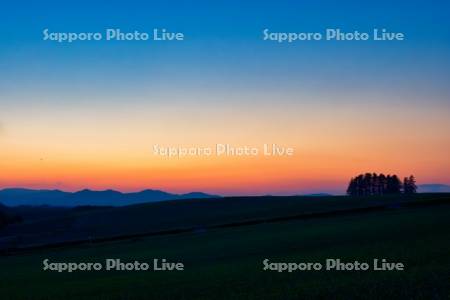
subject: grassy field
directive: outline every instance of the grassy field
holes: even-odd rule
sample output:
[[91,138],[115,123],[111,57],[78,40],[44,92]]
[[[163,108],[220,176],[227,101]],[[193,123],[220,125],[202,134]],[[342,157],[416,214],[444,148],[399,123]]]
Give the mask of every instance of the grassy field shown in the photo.
[[[213,299],[446,299],[450,298],[450,207],[447,203],[431,206],[395,209],[361,214],[340,215],[324,218],[288,221],[229,228],[215,229],[175,235],[140,238],[132,240],[37,251],[0,257],[0,299]],[[52,261],[69,262],[102,261],[107,258],[119,258],[125,261],[149,262],[155,258],[165,258],[172,261],[182,261],[185,265],[185,271],[175,272],[127,272],[111,271],[63,273],[42,271],[42,262],[46,257]],[[339,258],[343,261],[371,262],[375,258],[405,263],[406,271],[299,271],[291,273],[264,271],[262,261],[267,258],[279,262],[323,262],[328,258]]]
[[[291,197],[243,197],[170,201],[136,205],[114,208],[104,208],[100,207],[85,210],[75,209],[68,209],[57,211],[47,208],[32,208],[37,211],[33,217],[28,217],[30,213],[25,214],[23,223],[12,225],[0,231],[0,253],[4,248],[27,247],[73,241],[88,241],[102,239],[115,238],[119,236],[142,235],[174,230],[189,231],[196,231],[226,224],[233,224],[252,221],[263,221],[276,218],[286,218],[361,209],[372,209],[382,207],[396,207],[424,201],[428,202],[443,199],[450,200],[450,194],[418,194],[409,196],[400,195],[361,197],[338,197],[334,196],[314,197],[297,196]],[[22,211],[18,210],[17,214],[22,215]]]

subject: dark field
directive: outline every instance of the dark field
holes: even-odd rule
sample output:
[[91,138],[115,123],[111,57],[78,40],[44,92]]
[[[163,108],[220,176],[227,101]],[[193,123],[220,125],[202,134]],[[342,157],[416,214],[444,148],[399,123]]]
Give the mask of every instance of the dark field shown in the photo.
[[[151,222],[167,225],[156,229],[179,228],[181,224],[194,229],[178,234],[125,238],[119,241],[83,243],[76,245],[29,250],[18,249],[0,257],[0,299],[362,299],[450,299],[450,208],[449,195],[437,195],[420,195],[406,199],[391,197],[383,198],[349,198],[343,197],[303,198],[277,198],[276,202],[267,198],[236,198],[227,206],[219,200],[206,208],[194,200],[190,205],[180,202],[147,205],[116,209],[108,226],[118,225],[122,234],[146,218],[139,215],[147,212],[151,217],[143,231],[152,232]],[[107,258],[119,258],[125,261],[151,262],[156,257],[185,263],[185,271],[171,272],[137,271],[110,271],[62,273],[42,271],[42,262],[46,257],[54,262],[103,262]],[[267,258],[274,262],[324,262],[328,258],[338,258],[346,262],[358,261],[371,263],[374,258],[384,258],[391,262],[402,262],[406,266],[405,271],[307,271],[285,272],[263,271],[262,261]],[[85,218],[96,213],[99,225],[106,222],[106,211],[76,212]],[[322,214],[320,213],[348,209],[348,213]],[[362,207],[378,207],[372,210],[350,210]],[[40,220],[37,224],[48,226],[52,222]],[[179,221],[168,213],[178,211]],[[246,224],[246,220],[258,220],[252,225]],[[132,220],[129,224],[122,224],[120,220]],[[221,224],[235,224],[232,226],[215,226]],[[166,205],[176,206],[176,211]]]

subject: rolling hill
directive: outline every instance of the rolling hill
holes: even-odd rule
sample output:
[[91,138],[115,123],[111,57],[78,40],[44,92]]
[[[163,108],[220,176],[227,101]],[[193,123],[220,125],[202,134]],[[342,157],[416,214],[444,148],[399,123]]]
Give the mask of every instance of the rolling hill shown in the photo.
[[[209,202],[202,199],[179,200],[131,205],[123,207],[82,207],[62,209],[58,211],[53,208],[49,211],[38,207],[41,211],[41,217],[36,213],[27,212],[30,218],[24,217],[24,221],[20,224],[14,224],[0,231],[0,250],[11,247],[27,247],[72,242],[123,238],[127,238],[135,236],[208,230],[212,228],[252,224],[302,218],[326,217],[340,214],[368,212],[386,209],[396,209],[403,206],[417,203],[439,201],[449,201],[449,194],[417,194],[406,196],[393,195],[380,197],[374,196],[361,197],[331,196],[252,197],[237,197],[219,198]],[[16,213],[20,214],[21,208],[16,208]]]

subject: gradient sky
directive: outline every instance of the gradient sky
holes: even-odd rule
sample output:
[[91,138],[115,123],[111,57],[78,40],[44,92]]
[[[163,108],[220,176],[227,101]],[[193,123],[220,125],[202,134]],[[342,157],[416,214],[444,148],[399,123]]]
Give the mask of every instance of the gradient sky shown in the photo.
[[[227,195],[248,194],[290,194],[320,192],[344,193],[349,177],[366,171],[392,173],[404,176],[415,174],[419,183],[450,183],[450,6],[447,1],[410,1],[404,4],[381,1],[363,4],[359,1],[330,1],[261,1],[257,3],[237,1],[173,1],[166,3],[149,1],[145,4],[137,1],[78,1],[73,4],[45,1],[34,4],[19,1],[3,4],[0,13],[0,187],[58,188],[64,190],[76,190],[84,188],[130,191],[152,188],[176,192],[201,191]],[[295,147],[295,157],[205,158],[166,159],[152,155],[153,144],[172,146],[211,146],[217,143],[260,146],[263,142]],[[381,28],[404,33],[407,40],[400,42],[304,42],[289,44],[261,41],[264,28],[277,32],[315,32],[330,28],[365,31]],[[105,28],[146,31],[158,28],[183,32],[187,39],[182,42],[80,42],[61,44],[41,40],[44,28],[57,32],[103,32]]]

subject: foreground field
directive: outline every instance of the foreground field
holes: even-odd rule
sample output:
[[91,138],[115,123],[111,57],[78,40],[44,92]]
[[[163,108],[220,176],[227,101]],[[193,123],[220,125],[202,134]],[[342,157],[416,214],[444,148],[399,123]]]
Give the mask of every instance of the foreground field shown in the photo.
[[[37,251],[0,257],[0,283],[1,299],[312,299],[317,298],[340,299],[448,299],[450,295],[450,207],[447,203],[425,207],[393,209],[361,214],[342,215],[306,220],[298,220],[210,230],[200,230],[194,233],[142,238],[132,240]],[[64,262],[103,261],[107,258],[119,258],[125,261],[149,262],[155,258],[165,258],[171,261],[181,261],[186,265],[185,271],[175,272],[126,272],[112,271],[61,273],[42,271],[42,260],[47,259]],[[344,261],[370,262],[376,258],[405,263],[406,271],[357,271],[318,271],[283,273],[264,271],[262,261],[267,258],[273,261],[296,262],[323,262],[328,258],[339,258]]]
[[106,207],[82,207],[71,209],[37,207],[27,208],[25,213],[23,208],[14,208],[19,216],[23,216],[24,222],[19,224],[10,225],[5,229],[0,230],[0,253],[18,248],[25,248],[67,243],[90,243],[100,240],[116,240],[139,236],[146,236],[170,232],[197,232],[219,227],[252,223],[263,223],[273,219],[283,220],[300,218],[315,217],[326,214],[332,215],[360,211],[369,211],[402,207],[418,204],[433,204],[437,202],[445,202],[450,203],[450,194],[418,194],[414,195],[397,195],[358,197],[332,196],[314,197],[301,196],[285,197],[238,197],[214,199],[196,199],[143,204],[116,208]]

